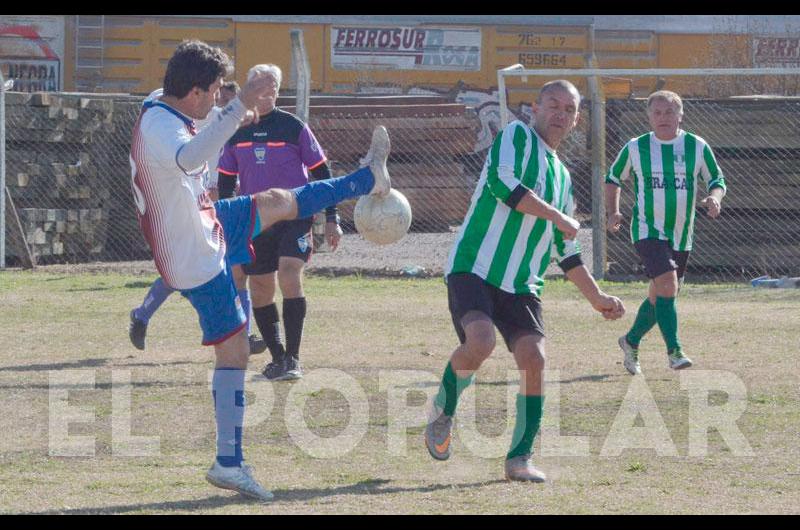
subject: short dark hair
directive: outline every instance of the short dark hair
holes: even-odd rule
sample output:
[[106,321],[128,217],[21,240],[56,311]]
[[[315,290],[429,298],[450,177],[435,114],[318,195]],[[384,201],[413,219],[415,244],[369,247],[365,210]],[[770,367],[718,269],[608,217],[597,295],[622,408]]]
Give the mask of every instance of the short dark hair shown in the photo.
[[240,88],[239,84],[234,80],[224,82],[221,87],[222,88],[230,91],[238,95]]
[[230,59],[220,48],[211,46],[199,40],[184,40],[176,49],[168,63],[164,80],[164,94],[180,99],[186,96],[195,86],[207,91],[217,79],[231,74],[233,68]]

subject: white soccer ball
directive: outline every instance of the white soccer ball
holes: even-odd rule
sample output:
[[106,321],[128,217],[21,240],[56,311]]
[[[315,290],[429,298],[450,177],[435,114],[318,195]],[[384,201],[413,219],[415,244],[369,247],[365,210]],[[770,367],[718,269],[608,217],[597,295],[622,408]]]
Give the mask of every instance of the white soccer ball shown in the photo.
[[389,195],[383,198],[372,195],[366,195],[359,198],[354,209],[354,220],[357,231],[367,240],[380,245],[390,244],[399,240],[406,234],[410,227],[412,219],[412,214],[410,204],[404,195],[396,189],[391,189]]

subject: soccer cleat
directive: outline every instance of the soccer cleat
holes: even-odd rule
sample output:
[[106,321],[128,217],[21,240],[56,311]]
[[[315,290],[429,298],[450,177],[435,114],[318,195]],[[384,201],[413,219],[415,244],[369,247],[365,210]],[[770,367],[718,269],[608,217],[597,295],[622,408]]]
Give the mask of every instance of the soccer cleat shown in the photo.
[[294,357],[288,354],[285,360],[286,376],[281,380],[286,380],[301,379],[303,376],[302,368],[301,368],[299,359]]
[[216,460],[213,465],[206,474],[206,480],[213,485],[219,488],[232,490],[248,497],[263,501],[269,501],[273,499],[274,495],[259,484],[252,475],[252,468],[244,464],[234,467],[223,467]]
[[252,334],[248,336],[250,351],[250,355],[254,355],[263,353],[266,349],[267,345],[264,339],[255,334]]
[[262,371],[262,373],[268,380],[272,381],[279,380],[284,376],[286,371],[284,359],[280,357],[280,359],[272,361],[266,365]]
[[638,349],[633,347],[627,340],[626,335],[624,335],[619,338],[618,343],[624,354],[624,359],[623,364],[627,371],[633,375],[642,374],[639,359]]
[[541,471],[532,465],[530,461],[532,454],[525,454],[505,460],[505,476],[508,481],[518,481],[542,483],[546,481],[546,475]]
[[433,458],[439,460],[447,460],[451,454],[450,448],[452,436],[452,430],[453,416],[444,415],[443,410],[434,404],[429,417],[429,422],[426,427],[424,435],[426,447]]
[[291,356],[287,355],[279,360],[273,361],[266,365],[262,372],[262,373],[269,381],[280,381],[300,379],[302,376],[302,372],[299,365],[299,361],[294,360]]
[[681,349],[676,349],[668,354],[669,364],[670,369],[678,370],[683,369],[691,367],[693,363],[689,358],[685,356]]
[[365,157],[359,161],[362,167],[369,167],[373,175],[375,182],[370,194],[384,197],[388,195],[391,188],[391,181],[386,164],[391,148],[391,143],[389,137],[388,132],[384,126],[379,125],[374,128],[370,147]]
[[130,311],[129,337],[131,342],[137,350],[145,350],[145,341],[148,323],[140,320],[135,317],[135,310]]

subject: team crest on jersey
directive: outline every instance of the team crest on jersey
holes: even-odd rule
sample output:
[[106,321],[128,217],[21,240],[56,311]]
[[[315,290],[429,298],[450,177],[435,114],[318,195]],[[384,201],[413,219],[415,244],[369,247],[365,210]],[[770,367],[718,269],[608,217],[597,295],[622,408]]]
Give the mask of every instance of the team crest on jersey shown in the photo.
[[265,162],[266,148],[264,147],[258,147],[254,148],[254,153],[256,157],[257,161],[257,164],[264,164]]
[[298,247],[301,253],[305,253],[308,249],[310,244],[309,241],[308,235],[307,234],[297,239]]

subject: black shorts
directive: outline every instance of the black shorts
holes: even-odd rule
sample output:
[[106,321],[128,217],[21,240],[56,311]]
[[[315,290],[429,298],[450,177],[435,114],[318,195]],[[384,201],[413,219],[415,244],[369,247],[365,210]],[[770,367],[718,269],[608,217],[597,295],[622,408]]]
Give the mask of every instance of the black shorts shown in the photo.
[[680,280],[684,276],[690,252],[673,250],[668,241],[651,238],[640,240],[634,243],[635,248],[639,255],[644,266],[647,277],[651,279],[673,270],[677,270],[677,276]]
[[253,262],[243,266],[244,272],[249,275],[255,275],[271,273],[277,271],[280,257],[292,257],[300,259],[307,263],[313,251],[313,238],[311,234],[311,229],[313,222],[313,218],[307,218],[288,221],[278,222],[253,239],[253,245],[255,252],[255,258]]
[[510,352],[514,340],[522,334],[534,334],[544,337],[544,330],[541,307],[541,300],[534,294],[511,294],[491,285],[477,275],[470,273],[458,273],[447,276],[448,303],[454,326],[461,344],[467,339],[460,320],[470,311],[479,311],[490,317],[502,336]]

